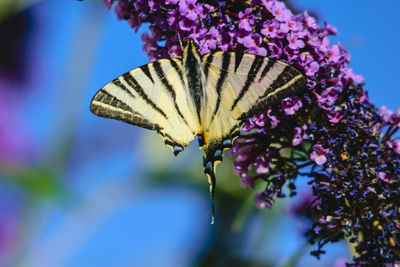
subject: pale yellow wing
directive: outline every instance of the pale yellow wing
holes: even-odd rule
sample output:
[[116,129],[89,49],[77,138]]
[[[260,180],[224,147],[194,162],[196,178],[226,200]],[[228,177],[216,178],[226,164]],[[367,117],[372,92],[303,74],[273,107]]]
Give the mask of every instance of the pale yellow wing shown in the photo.
[[286,97],[290,96],[304,89],[306,84],[306,78],[294,67],[275,59],[248,54],[235,53],[231,52],[217,52],[203,56],[203,67],[206,79],[206,96],[203,113],[204,115],[203,126],[208,134],[209,145],[204,147],[205,149],[217,146],[227,139],[232,139],[238,134],[239,128],[244,121],[262,111]]
[[90,108],[93,113],[99,116],[119,120],[141,127],[157,131],[165,141],[165,143],[173,149],[175,154],[179,153],[192,140],[199,129],[198,121],[193,116],[192,100],[188,96],[186,92],[185,85],[182,75],[182,66],[179,59],[163,59],[142,66],[124,74],[111,82],[98,91],[92,100]]

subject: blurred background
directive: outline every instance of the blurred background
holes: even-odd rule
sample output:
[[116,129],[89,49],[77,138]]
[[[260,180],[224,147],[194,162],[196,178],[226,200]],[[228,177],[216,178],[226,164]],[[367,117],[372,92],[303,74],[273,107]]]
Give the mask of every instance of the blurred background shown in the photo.
[[[80,266],[340,266],[352,255],[345,243],[327,245],[327,254],[319,261],[308,254],[314,248],[307,244],[303,234],[311,222],[305,217],[297,216],[309,193],[304,182],[299,195],[291,199],[279,200],[272,210],[257,210],[252,199],[256,191],[242,188],[239,178],[232,172],[232,160],[227,152],[217,171],[216,225],[210,225],[211,211],[207,180],[202,171],[202,155],[195,142],[176,158],[155,133],[115,121],[95,117],[89,110],[91,98],[99,88],[123,73],[149,61],[143,51],[140,36],[146,28],[136,33],[123,21],[117,21],[115,14],[105,8],[100,0],[75,1],[71,0],[0,0],[0,266],[31,266],[35,267]],[[331,43],[340,42],[351,52],[354,72],[364,77],[373,103],[395,109],[399,106],[398,69],[400,36],[398,26],[399,1],[391,0],[366,2],[361,0],[327,2],[316,0],[293,0],[289,3],[297,11],[308,10],[317,17],[321,26],[324,20],[338,28],[340,36],[331,39]]]

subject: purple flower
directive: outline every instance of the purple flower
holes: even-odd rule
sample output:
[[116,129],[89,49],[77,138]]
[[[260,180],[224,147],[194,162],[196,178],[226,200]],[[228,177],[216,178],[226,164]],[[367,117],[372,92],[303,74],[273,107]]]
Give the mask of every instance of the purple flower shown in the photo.
[[282,49],[278,44],[274,43],[268,43],[268,49],[270,52],[270,57],[275,58],[280,58],[282,53]]
[[247,35],[247,36],[243,38],[243,45],[248,48],[248,53],[253,54],[255,54],[261,56],[266,56],[267,54],[267,50],[259,45],[262,43],[262,39],[260,35],[256,34],[252,34],[254,35]]
[[280,31],[283,33],[288,33],[290,31],[295,32],[299,30],[300,30],[300,26],[298,22],[291,20],[287,21],[284,21],[284,22],[280,24]]
[[272,115],[272,111],[270,108],[267,112],[267,121],[269,122],[270,128],[276,128],[280,121],[276,116]]
[[302,107],[302,103],[300,99],[296,96],[292,96],[294,97],[289,97],[282,100],[281,102],[282,108],[283,108],[285,113],[289,115],[293,115],[294,113]]
[[400,154],[400,140],[396,139],[392,139],[394,140],[387,141],[386,144],[388,147],[388,148],[392,149],[395,153]]
[[295,50],[299,48],[303,48],[305,45],[303,41],[304,40],[299,39],[299,36],[293,32],[288,35],[287,34],[287,39],[289,43],[289,46],[290,48]]
[[211,27],[208,32],[205,33],[203,38],[201,42],[200,43],[200,47],[202,47],[201,54],[205,54],[210,52],[212,50],[216,49],[218,42],[218,41],[221,37],[220,33],[217,31],[215,27]]
[[274,202],[274,201],[271,200],[268,195],[264,194],[266,193],[262,191],[260,192],[258,192],[254,198],[255,202],[256,202],[256,206],[259,208],[264,208],[271,209]]
[[344,76],[346,79],[350,79],[355,82],[358,83],[362,82],[365,79],[360,75],[354,74],[352,69],[350,68],[348,68],[344,70]]
[[254,178],[249,176],[243,176],[245,177],[240,177],[242,178],[241,183],[242,186],[244,187],[248,187],[252,189],[254,188]]
[[330,153],[329,149],[325,149],[322,145],[318,144],[313,146],[313,150],[311,154],[310,155],[311,160],[313,160],[317,165],[321,165],[327,162],[327,157]]
[[272,38],[276,38],[278,35],[279,24],[277,21],[273,20],[273,21],[268,20],[263,23],[263,27],[261,31],[261,32],[264,36]]
[[338,95],[341,91],[342,90],[338,87],[328,87],[321,95],[321,97],[319,101],[325,103],[329,103],[329,105],[333,105],[337,99],[338,97]]
[[298,50],[292,49],[288,46],[287,46],[285,47],[284,47],[283,51],[285,55],[288,59],[288,62],[291,63],[295,62],[297,61],[299,57]]
[[252,31],[252,25],[253,25],[255,21],[255,17],[252,13],[253,9],[251,8],[247,8],[244,13],[240,11],[238,15],[239,17],[239,25],[238,23],[239,29],[243,29],[246,31]]
[[180,0],[179,3],[179,9],[180,13],[190,20],[194,21],[202,11],[202,6],[200,5],[196,5],[197,0]]
[[317,103],[319,107],[330,112],[332,109],[333,102],[331,100],[334,99],[327,94],[323,97],[318,94],[314,91],[310,91],[316,96],[317,99]]
[[310,31],[317,30],[318,30],[318,26],[314,17],[309,16],[307,11],[304,11],[303,16],[304,26],[310,30]]
[[259,173],[268,173],[269,171],[270,166],[272,158],[271,155],[271,153],[267,152],[267,153],[263,155],[259,155],[256,159],[255,164],[255,166],[257,166],[256,172]]
[[250,54],[252,54],[262,56],[267,56],[267,50],[265,48],[261,47],[253,46],[254,47],[250,47],[247,52]]
[[111,8],[111,6],[115,0],[103,0],[103,4],[109,9]]
[[[142,48],[143,51],[149,54],[154,54],[152,53],[156,48],[152,45],[153,39],[154,41],[154,36],[150,36],[146,31],[144,34],[142,34],[141,38],[144,43],[143,47]],[[154,61],[157,59],[155,58],[150,58],[150,61]],[[172,52],[176,53],[176,50]],[[177,54],[175,55],[180,55],[178,54]]]
[[328,57],[331,62],[338,63],[341,56],[340,50],[338,45],[333,45],[332,47],[328,49]]
[[383,181],[387,183],[392,183],[393,181],[393,180],[389,178],[386,172],[378,172],[378,178]]
[[269,3],[268,1],[267,7],[275,18],[279,21],[283,21],[282,22],[289,20],[292,14],[291,14],[290,10],[287,9],[284,3],[277,1],[270,1]]
[[257,34],[251,34],[253,35],[248,35],[243,38],[243,45],[248,48],[255,47],[259,47],[262,41],[262,40],[261,36]]
[[167,21],[170,26],[174,26],[175,24],[179,23],[180,14],[179,10],[174,9],[168,12],[168,16]]
[[180,30],[185,31],[193,31],[196,26],[196,23],[194,21],[187,18],[183,18],[178,22]]
[[338,108],[333,111],[328,113],[327,116],[328,117],[330,122],[335,124],[339,122],[343,117],[344,115],[343,111],[339,108]]
[[236,39],[238,43],[243,44],[243,43],[245,40],[245,38],[251,35],[251,32],[245,31],[244,29],[240,29],[240,30],[236,32]]
[[307,130],[307,125],[304,124],[303,126],[299,127],[295,127],[295,133],[294,137],[292,141],[292,145],[295,146],[299,145],[305,137],[306,138],[308,137],[305,134],[306,128]]

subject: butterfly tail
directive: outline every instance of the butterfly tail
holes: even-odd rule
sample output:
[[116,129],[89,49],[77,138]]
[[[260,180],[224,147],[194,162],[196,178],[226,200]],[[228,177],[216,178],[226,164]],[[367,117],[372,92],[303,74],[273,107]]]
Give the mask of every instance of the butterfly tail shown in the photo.
[[204,172],[207,176],[209,184],[210,195],[211,199],[211,213],[212,211],[211,220],[211,224],[214,224],[215,206],[215,195],[216,183],[215,168],[218,163],[218,162],[207,156],[207,154],[203,157],[204,167]]
[[211,224],[214,224],[215,204],[216,177],[216,171],[215,169],[218,163],[220,163],[223,159],[223,151],[232,147],[232,143],[231,139],[226,138],[221,144],[216,147],[212,148],[208,147],[204,149],[203,162],[204,169],[204,173],[207,175],[210,187],[210,193],[212,209],[212,213]]

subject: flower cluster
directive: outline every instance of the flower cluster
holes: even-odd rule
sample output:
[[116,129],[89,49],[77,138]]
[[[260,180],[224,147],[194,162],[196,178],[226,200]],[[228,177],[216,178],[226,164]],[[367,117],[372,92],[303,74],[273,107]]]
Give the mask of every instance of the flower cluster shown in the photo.
[[306,12],[295,16],[282,2],[275,0],[228,1],[205,0],[136,0],[104,0],[107,7],[116,2],[115,10],[120,19],[126,19],[135,30],[144,23],[150,23],[151,34],[143,34],[144,48],[151,60],[181,55],[180,41],[194,40],[203,54],[218,50],[227,51],[240,51],[279,59],[300,69],[308,78],[307,90],[300,96],[293,96],[282,100],[281,103],[250,119],[244,124],[241,135],[234,144],[232,154],[236,156],[235,169],[242,179],[244,186],[254,187],[254,183],[265,182],[265,190],[258,193],[255,199],[258,207],[272,207],[276,197],[284,197],[286,191],[292,196],[296,195],[296,179],[300,176],[307,177],[315,199],[311,208],[314,224],[307,234],[310,242],[317,244],[317,249],[311,253],[319,258],[324,244],[344,238],[353,243],[356,254],[351,265],[385,265],[400,260],[400,179],[400,141],[393,137],[400,126],[400,110],[394,113],[384,108],[378,111],[369,100],[368,95],[363,89],[361,76],[357,75],[349,68],[350,56],[346,49],[339,44],[331,45],[328,36],[337,34],[336,29],[325,23],[322,27]]

